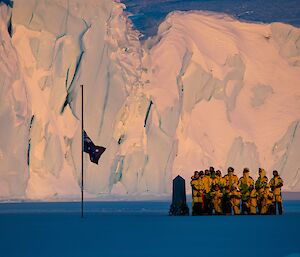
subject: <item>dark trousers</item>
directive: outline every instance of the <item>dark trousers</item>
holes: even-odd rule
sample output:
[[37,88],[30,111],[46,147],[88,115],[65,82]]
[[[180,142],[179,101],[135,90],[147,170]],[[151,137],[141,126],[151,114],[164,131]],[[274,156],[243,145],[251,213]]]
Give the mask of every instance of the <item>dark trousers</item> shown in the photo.
[[278,214],[275,212],[277,212],[277,208],[278,208],[278,212],[280,216],[281,214],[282,216],[283,212],[282,202],[274,202],[274,215]]
[[268,210],[267,214],[270,215],[276,215],[276,207],[275,203],[273,203],[268,207]]
[[193,206],[192,215],[195,216],[202,215],[203,212],[202,203],[197,202],[193,204]]
[[225,194],[222,199],[222,207],[223,213],[228,215],[231,214],[231,205],[230,198],[228,194]]
[[247,201],[246,200],[242,200],[242,203],[241,208],[242,206],[241,210],[241,214],[244,215],[247,213],[249,213],[249,210],[247,206]]
[[204,214],[211,215],[212,215],[213,211],[213,207],[211,199],[209,195],[208,194],[204,194]]
[[261,200],[258,200],[257,203],[258,210],[258,214],[261,214],[262,205]]

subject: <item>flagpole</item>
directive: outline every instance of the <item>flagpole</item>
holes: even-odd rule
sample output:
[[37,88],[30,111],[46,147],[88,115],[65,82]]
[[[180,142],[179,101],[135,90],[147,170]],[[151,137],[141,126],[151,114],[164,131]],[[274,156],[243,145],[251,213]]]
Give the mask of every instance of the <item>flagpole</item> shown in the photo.
[[84,124],[83,115],[84,111],[83,96],[83,85],[81,85],[81,101],[82,99],[81,104],[82,102],[81,111],[81,135],[82,139],[81,142],[82,146],[81,153],[81,218],[85,217],[84,216],[83,204],[84,194],[83,189],[84,189],[83,166],[83,161],[84,143]]

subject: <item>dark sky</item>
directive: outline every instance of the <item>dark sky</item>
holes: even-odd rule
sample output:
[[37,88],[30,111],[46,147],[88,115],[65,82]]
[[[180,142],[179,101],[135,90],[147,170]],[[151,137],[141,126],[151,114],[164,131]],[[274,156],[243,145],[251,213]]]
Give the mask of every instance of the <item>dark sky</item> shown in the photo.
[[0,0],[0,4],[3,3],[11,7],[13,7],[13,1],[9,0]]
[[159,24],[163,21],[167,14],[175,10],[187,11],[190,10],[204,10],[227,13],[239,19],[248,21],[268,23],[278,21],[291,24],[300,27],[300,0],[121,0],[127,7],[127,11],[133,14],[131,18],[136,28],[144,34],[146,38],[156,34]]

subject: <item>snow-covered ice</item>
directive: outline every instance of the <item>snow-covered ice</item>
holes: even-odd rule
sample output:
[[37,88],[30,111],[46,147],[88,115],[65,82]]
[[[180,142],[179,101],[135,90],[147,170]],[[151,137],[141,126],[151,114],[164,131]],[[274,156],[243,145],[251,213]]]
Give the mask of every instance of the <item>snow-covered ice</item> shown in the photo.
[[[170,13],[159,27],[157,35],[144,41],[139,40],[140,35],[124,12],[125,5],[111,0],[35,1],[15,0],[12,10],[4,4],[0,5],[0,29],[1,35],[0,58],[0,130],[2,135],[0,143],[0,199],[52,199],[80,196],[80,124],[81,108],[79,85],[84,84],[85,95],[85,129],[95,144],[107,147],[98,166],[90,162],[85,154],[85,191],[87,197],[94,197],[100,194],[161,195],[169,195],[171,187],[171,179],[178,174],[189,180],[191,172],[213,165],[224,172],[229,165],[235,167],[237,174],[241,175],[242,168],[249,167],[255,178],[258,167],[265,167],[269,176],[274,168],[278,169],[285,182],[284,191],[300,191],[299,127],[300,113],[300,29],[283,23],[259,24],[239,21],[224,14],[198,11]],[[12,24],[12,34],[8,29]]]
[[300,257],[299,237],[300,221],[299,217],[300,209],[300,201],[289,201],[284,203],[286,214],[282,216],[238,216],[172,217],[167,216],[170,202],[100,202],[86,203],[86,211],[84,219],[80,219],[80,203],[26,203],[0,204],[0,255],[7,257],[31,257],[36,256],[51,257],[55,256],[72,257],[90,257],[94,256],[117,257],[170,257],[221,256],[270,257]]

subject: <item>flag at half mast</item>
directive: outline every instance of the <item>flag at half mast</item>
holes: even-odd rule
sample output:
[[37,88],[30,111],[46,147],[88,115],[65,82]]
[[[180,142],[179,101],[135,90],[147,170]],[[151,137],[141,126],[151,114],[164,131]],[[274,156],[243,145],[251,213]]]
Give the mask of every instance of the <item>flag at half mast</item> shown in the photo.
[[90,158],[90,161],[96,164],[98,164],[99,160],[101,156],[104,152],[107,149],[104,147],[95,145],[85,131],[84,132],[84,148],[84,152],[88,153]]

